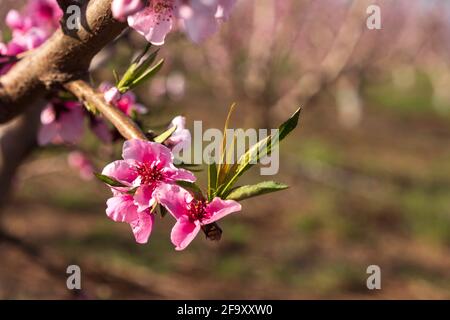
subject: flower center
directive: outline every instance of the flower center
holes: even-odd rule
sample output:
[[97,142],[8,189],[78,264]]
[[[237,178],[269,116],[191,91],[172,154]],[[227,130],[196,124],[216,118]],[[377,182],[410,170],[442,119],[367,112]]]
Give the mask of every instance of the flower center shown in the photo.
[[188,205],[188,215],[189,219],[191,222],[198,221],[209,218],[209,214],[206,211],[206,201],[204,200],[199,200],[193,199]]
[[155,163],[143,163],[136,167],[136,170],[141,179],[141,183],[143,184],[150,185],[158,182],[162,180],[163,180],[164,177],[160,169]]

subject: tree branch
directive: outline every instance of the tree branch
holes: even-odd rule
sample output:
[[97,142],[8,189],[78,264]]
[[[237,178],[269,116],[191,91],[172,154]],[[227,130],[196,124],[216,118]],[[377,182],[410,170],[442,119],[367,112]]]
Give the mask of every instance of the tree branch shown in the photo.
[[125,139],[138,139],[147,140],[145,135],[134,121],[117,108],[108,104],[103,97],[103,95],[97,92],[87,83],[81,80],[77,80],[65,84],[64,87],[78,98],[83,103],[93,106],[109,120],[116,128]]
[[107,44],[116,38],[126,28],[126,24],[113,19],[111,11],[111,0],[91,0],[82,6],[82,28],[73,34],[67,34],[60,28],[40,47],[31,54],[27,55],[12,68],[7,74],[0,78],[0,123],[5,123],[23,112],[29,103],[45,95],[46,91],[83,76],[87,71],[93,57]]

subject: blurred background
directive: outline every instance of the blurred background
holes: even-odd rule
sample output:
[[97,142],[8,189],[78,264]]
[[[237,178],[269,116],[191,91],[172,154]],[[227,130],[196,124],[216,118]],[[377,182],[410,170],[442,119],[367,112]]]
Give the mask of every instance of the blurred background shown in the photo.
[[[150,109],[142,121],[144,128],[161,130],[175,115],[184,114],[190,128],[194,120],[203,120],[203,128],[222,128],[230,103],[238,102],[231,128],[275,128],[299,106],[303,107],[299,128],[281,144],[281,163],[279,175],[269,178],[291,185],[287,191],[243,202],[243,212],[222,221],[223,239],[217,244],[199,237],[184,252],[175,252],[169,238],[172,218],[158,219],[148,245],[136,245],[128,225],[111,222],[105,215],[105,201],[110,194],[108,188],[95,180],[89,181],[68,164],[67,156],[75,147],[51,147],[36,149],[21,165],[14,179],[12,195],[1,204],[0,222],[4,235],[0,237],[0,298],[99,299],[119,298],[132,299],[242,299],[361,298],[365,299],[428,298],[433,299],[450,298],[450,2],[443,0],[348,1],[344,0],[239,0],[230,20],[222,26],[220,33],[200,46],[193,44],[181,33],[172,33],[159,55],[168,61],[159,75],[137,91],[139,101]],[[112,79],[112,68],[123,72],[135,51],[145,45],[138,34],[130,32],[99,55],[94,64],[94,83]],[[78,149],[85,151],[98,170],[120,154],[120,143],[114,147],[101,144],[89,132]],[[82,292],[74,293],[66,289],[66,266],[78,264],[82,271]],[[382,290],[368,290],[366,268],[372,264],[381,266]],[[366,28],[367,7],[375,3],[381,7],[381,31]],[[257,182],[267,178],[258,176],[259,170],[253,170],[242,182]],[[1,16],[21,3],[2,1]]]

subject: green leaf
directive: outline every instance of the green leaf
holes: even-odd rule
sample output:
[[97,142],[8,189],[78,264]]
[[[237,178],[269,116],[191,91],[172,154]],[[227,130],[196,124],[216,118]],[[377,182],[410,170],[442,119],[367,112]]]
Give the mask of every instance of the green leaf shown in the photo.
[[156,65],[152,67],[150,67],[156,59],[159,50],[155,51],[146,57],[145,56],[152,45],[148,45],[144,50],[133,62],[127,70],[123,76],[120,81],[117,81],[117,87],[122,94],[132,89],[148,78],[156,73],[160,68],[163,60]]
[[210,160],[211,162],[208,166],[208,200],[210,200],[212,199],[214,195],[216,190],[217,176],[217,167],[215,163]]
[[95,176],[101,181],[110,186],[115,187],[127,187],[127,186],[115,179],[111,177],[98,173],[94,173]]
[[194,198],[199,200],[201,199],[205,199],[205,198],[202,191],[198,186],[197,184],[191,182],[185,181],[181,181],[181,180],[176,182],[177,185],[185,189],[191,193],[194,197]]
[[223,183],[218,189],[217,196],[226,196],[227,194],[239,177],[255,164],[262,158],[271,152],[272,147],[277,145],[282,140],[291,132],[295,129],[298,124],[301,108],[299,108],[293,115],[278,128],[277,134],[269,136],[261,140],[250,148],[246,153],[241,156],[236,165],[234,174],[229,178],[227,182]]
[[226,198],[228,200],[234,200],[238,201],[258,196],[269,193],[280,191],[288,188],[290,186],[272,181],[266,181],[253,185],[249,185],[238,187],[232,190]]
[[158,136],[153,139],[155,141],[153,142],[162,143],[164,142],[176,131],[177,127],[177,126],[173,126]]
[[233,103],[230,107],[225,123],[224,127],[221,152],[220,157],[221,161],[217,164],[217,175],[216,184],[221,184],[224,180],[228,173],[227,169],[229,168],[226,164],[227,142],[228,139],[227,132],[231,118],[232,115],[236,107],[236,103]]
[[148,69],[132,81],[129,87],[132,89],[137,86],[143,82],[144,82],[155,75],[162,67],[164,63],[164,59],[161,59],[157,64],[152,67]]

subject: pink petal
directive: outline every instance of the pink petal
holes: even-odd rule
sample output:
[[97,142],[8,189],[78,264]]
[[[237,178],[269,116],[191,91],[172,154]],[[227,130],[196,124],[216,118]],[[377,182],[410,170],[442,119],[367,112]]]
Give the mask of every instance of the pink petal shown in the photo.
[[201,228],[199,222],[192,223],[188,219],[184,218],[178,219],[171,232],[171,239],[172,243],[176,246],[176,250],[183,250],[189,245],[199,232]]
[[133,197],[130,195],[125,194],[125,195],[116,196],[111,198],[107,200],[107,206],[106,213],[108,217],[117,222],[124,222],[131,223],[138,219],[137,207],[135,206],[133,201]]
[[125,21],[128,16],[133,14],[137,12],[143,8],[143,2],[140,0],[113,0],[111,8],[114,18],[115,18],[120,21]]
[[216,197],[207,205],[206,210],[211,216],[211,218],[203,220],[201,224],[208,224],[216,221],[224,217],[229,214],[240,211],[242,206],[237,202],[233,200],[223,200],[217,197]]
[[171,166],[164,168],[163,171],[165,175],[167,180],[173,182],[181,180],[182,181],[195,182],[196,178],[194,174],[187,170],[174,167],[176,166],[171,165]]
[[152,162],[156,160],[156,156],[153,149],[151,142],[146,141],[137,139],[126,140],[123,146],[122,157],[126,160],[135,160],[139,162]]
[[178,186],[174,185],[167,184],[163,184],[155,190],[156,197],[160,203],[162,205],[168,210],[171,215],[178,219],[188,213],[187,209],[187,205],[193,198],[191,194]]
[[132,182],[136,179],[137,175],[135,168],[134,161],[117,160],[109,164],[103,169],[102,174],[113,178],[127,185],[131,185]]
[[58,127],[57,123],[53,122],[52,123],[44,125],[41,126],[38,133],[38,144],[42,146],[50,143],[57,137],[58,133]]
[[143,244],[147,243],[152,230],[154,220],[154,216],[147,211],[138,214],[138,219],[130,223],[131,228],[134,235],[137,243]]
[[[151,5],[133,15],[129,16],[127,21],[130,27],[134,29],[145,37],[147,41],[155,45],[160,45],[164,44],[167,33],[171,31],[173,24],[173,7],[165,0],[154,0]],[[161,9],[157,13],[153,10],[157,7]]]
[[82,107],[77,107],[68,112],[63,112],[58,120],[61,127],[60,131],[60,135],[63,141],[66,142],[75,144],[80,140],[83,133],[84,125],[84,116]]
[[153,206],[156,200],[154,194],[155,189],[154,186],[145,185],[141,185],[136,191],[134,195],[134,202],[137,206],[138,207],[138,211],[141,212]]
[[193,7],[193,13],[188,19],[184,19],[186,31],[191,39],[193,41],[197,43],[204,41],[208,37],[217,32],[218,28],[218,24],[215,16],[217,9],[217,5],[213,2],[210,4],[205,4],[201,2],[194,2],[190,5]]

